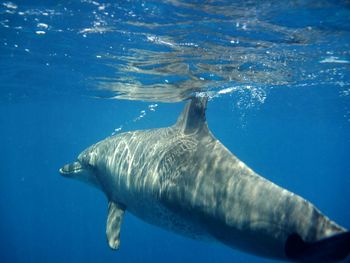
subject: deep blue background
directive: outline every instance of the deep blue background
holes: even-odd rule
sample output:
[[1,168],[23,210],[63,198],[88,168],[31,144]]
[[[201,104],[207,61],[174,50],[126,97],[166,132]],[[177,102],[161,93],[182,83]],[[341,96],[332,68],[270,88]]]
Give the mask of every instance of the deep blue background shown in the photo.
[[[133,56],[132,48],[143,48],[144,36],[131,34],[146,29],[122,23],[147,20],[140,0],[134,5],[121,0],[113,19],[109,16],[97,17],[93,13],[98,7],[91,1],[66,1],[62,4],[55,1],[17,2],[18,8],[13,10],[2,0],[0,6],[0,241],[0,262],[203,262],[271,262],[217,244],[194,241],[149,225],[127,213],[122,227],[120,251],[110,251],[106,241],[105,230],[107,201],[101,192],[79,182],[60,177],[58,170],[63,164],[73,161],[82,150],[109,135],[122,124],[124,131],[168,126],[174,124],[185,103],[159,103],[155,112],[148,110],[149,102],[102,99],[93,98],[104,93],[93,89],[92,81],[96,77],[111,77],[122,74],[106,64],[116,61],[98,59],[96,55],[110,53],[116,56]],[[240,52],[247,46],[250,53],[261,51],[261,46],[255,49],[243,41],[244,37],[256,40],[271,40],[275,63],[286,60],[286,72],[291,74],[288,85],[266,85],[265,79],[256,80],[255,85],[266,87],[266,100],[253,105],[249,102],[251,94],[236,92],[219,96],[209,101],[207,115],[209,127],[217,138],[229,149],[259,174],[311,201],[333,220],[350,229],[350,161],[350,139],[349,8],[340,1],[300,1],[300,7],[281,14],[279,10],[284,5],[281,0],[276,8],[271,0],[271,12],[266,12],[259,16],[259,7],[254,14],[285,27],[277,27],[281,34],[259,27],[255,30],[245,31],[234,26],[236,18],[220,25],[211,23],[226,16],[213,13],[210,21],[202,24],[203,9],[193,14],[193,21],[173,33],[191,32],[180,36],[184,43],[189,41],[215,47],[227,45],[234,55],[236,48],[230,45],[228,35],[242,34]],[[157,11],[152,18],[158,23],[176,22],[187,17],[171,16],[174,7],[154,1],[147,4],[150,9]],[[104,20],[111,25],[132,33],[123,35],[118,31],[107,34],[91,34],[84,38],[79,30],[93,26],[92,22]],[[49,24],[46,35],[36,34],[40,21]],[[336,56],[346,63],[318,63],[332,56]],[[292,62],[283,53],[294,49],[298,51]],[[294,38],[283,32],[290,31],[301,29],[301,33]],[[238,16],[237,21],[249,21],[250,13]],[[221,88],[242,84],[233,82],[225,86],[213,87],[214,92]],[[143,109],[147,112],[145,117],[133,122]],[[178,13],[192,11],[186,7],[177,7]],[[146,42],[147,48],[158,50],[159,46]],[[311,25],[314,31],[305,33],[302,29]],[[135,21],[129,13],[129,9],[137,14]],[[27,15],[18,15],[18,11],[29,11]],[[166,26],[160,34],[167,34],[169,30]],[[157,27],[147,33],[157,34]],[[43,15],[53,9],[55,14]],[[123,47],[131,49],[124,52]],[[237,106],[243,100],[243,106]],[[110,50],[112,44],[114,53]]]

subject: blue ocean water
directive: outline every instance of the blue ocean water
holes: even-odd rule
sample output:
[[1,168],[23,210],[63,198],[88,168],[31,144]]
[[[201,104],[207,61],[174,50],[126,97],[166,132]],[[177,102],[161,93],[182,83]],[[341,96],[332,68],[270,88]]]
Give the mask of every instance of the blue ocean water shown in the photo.
[[106,241],[105,232],[107,201],[101,192],[78,182],[61,177],[57,170],[64,164],[73,160],[86,147],[114,133],[172,125],[183,108],[184,100],[194,94],[206,93],[210,98],[207,113],[208,125],[216,137],[230,150],[257,172],[275,183],[308,199],[330,218],[345,227],[350,229],[350,161],[350,6],[348,1],[185,1],[178,0],[158,1],[106,1],[75,0],[65,1],[0,1],[0,134],[1,138],[0,171],[0,262],[176,262],[267,262],[271,261],[230,249],[220,244],[192,240],[150,225],[127,213],[122,227],[120,251],[110,251]]

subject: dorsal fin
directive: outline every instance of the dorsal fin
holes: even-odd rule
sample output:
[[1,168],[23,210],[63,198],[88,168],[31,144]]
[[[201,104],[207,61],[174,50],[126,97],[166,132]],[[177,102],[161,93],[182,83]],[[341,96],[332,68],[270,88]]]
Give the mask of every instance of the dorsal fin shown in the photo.
[[185,134],[191,133],[208,132],[208,130],[205,113],[208,99],[208,96],[202,97],[192,97],[191,99],[185,106],[177,121],[176,126],[180,128]]

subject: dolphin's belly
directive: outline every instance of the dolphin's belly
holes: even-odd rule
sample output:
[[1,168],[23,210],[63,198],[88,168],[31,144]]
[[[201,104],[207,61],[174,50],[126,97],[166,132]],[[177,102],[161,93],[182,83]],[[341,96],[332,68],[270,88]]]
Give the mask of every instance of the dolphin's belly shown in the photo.
[[144,199],[143,201],[139,200],[136,204],[135,200],[126,201],[127,210],[134,215],[144,221],[148,223],[179,234],[186,236],[190,238],[201,240],[210,240],[211,238],[202,226],[197,224],[191,220],[184,217],[179,214],[175,213],[161,204],[159,200]]

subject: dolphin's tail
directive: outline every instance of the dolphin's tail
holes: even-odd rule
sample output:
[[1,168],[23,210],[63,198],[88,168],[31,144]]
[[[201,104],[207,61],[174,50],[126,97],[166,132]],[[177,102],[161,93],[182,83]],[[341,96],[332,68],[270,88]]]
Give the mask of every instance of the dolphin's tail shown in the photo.
[[289,259],[293,260],[300,262],[334,262],[341,261],[346,259],[350,261],[350,232],[345,232],[311,243],[304,242],[299,235],[295,234],[291,235],[287,240],[285,247],[285,251],[286,255]]

